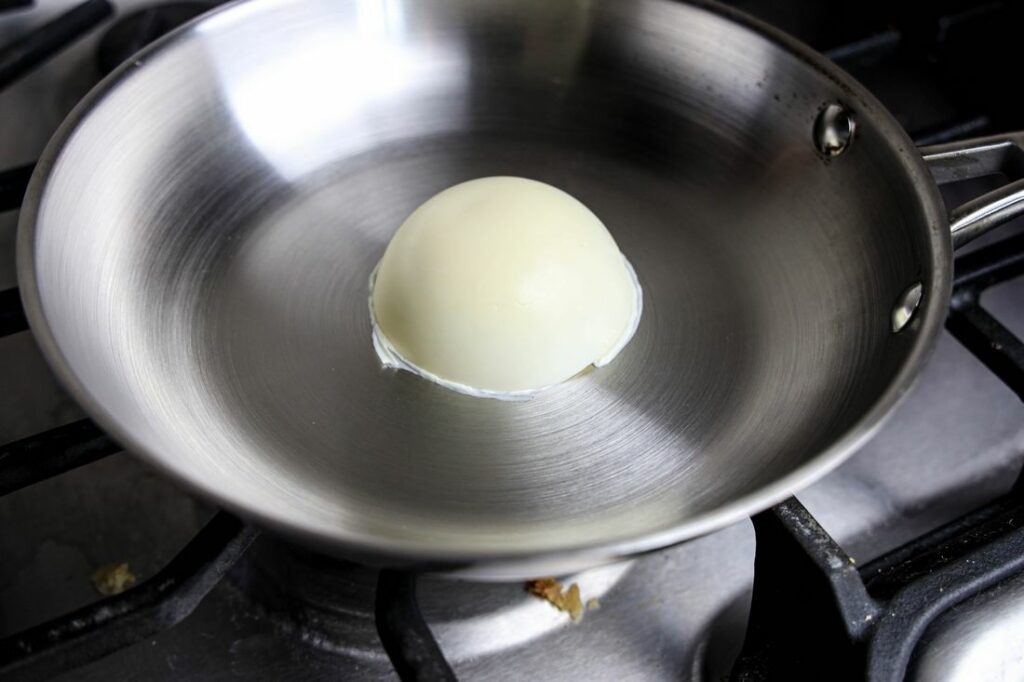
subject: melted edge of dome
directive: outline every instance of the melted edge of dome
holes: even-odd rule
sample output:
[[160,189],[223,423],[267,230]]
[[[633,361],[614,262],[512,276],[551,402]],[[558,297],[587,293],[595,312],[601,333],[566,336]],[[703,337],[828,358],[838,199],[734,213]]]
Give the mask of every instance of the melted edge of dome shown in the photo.
[[372,328],[372,340],[375,351],[383,366],[408,371],[425,379],[453,391],[474,397],[487,398],[510,401],[523,401],[528,400],[538,393],[569,380],[591,366],[600,367],[610,364],[628,344],[638,330],[643,308],[643,291],[635,270],[624,254],[620,254],[634,290],[634,300],[633,313],[629,324],[618,341],[609,352],[585,365],[569,377],[559,382],[535,388],[510,391],[500,391],[477,388],[441,377],[407,360],[392,344],[378,323],[373,303],[373,295],[380,261],[370,275],[368,304]]

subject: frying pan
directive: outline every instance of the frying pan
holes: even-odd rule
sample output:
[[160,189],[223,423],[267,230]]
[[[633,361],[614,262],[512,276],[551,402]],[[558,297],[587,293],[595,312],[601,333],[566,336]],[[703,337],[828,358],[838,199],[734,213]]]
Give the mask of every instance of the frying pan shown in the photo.
[[[950,292],[952,247],[1022,210],[1020,184],[1006,186],[946,216],[935,182],[998,171],[1019,149],[1013,136],[920,152],[872,95],[822,56],[755,20],[711,3],[512,0],[260,0],[231,5],[179,30],[126,63],[90,93],[56,134],[36,169],[20,219],[18,258],[25,308],[44,353],[82,406],[133,452],[240,515],[336,555],[372,563],[503,579],[562,572],[670,545],[722,527],[775,503],[832,469],[869,437],[906,391],[942,325]],[[603,220],[638,273],[645,296],[641,328],[617,360],[521,403],[473,398],[381,366],[372,350],[367,279],[397,226],[420,202],[453,183],[489,175],[525,176],[550,183],[579,198]]]

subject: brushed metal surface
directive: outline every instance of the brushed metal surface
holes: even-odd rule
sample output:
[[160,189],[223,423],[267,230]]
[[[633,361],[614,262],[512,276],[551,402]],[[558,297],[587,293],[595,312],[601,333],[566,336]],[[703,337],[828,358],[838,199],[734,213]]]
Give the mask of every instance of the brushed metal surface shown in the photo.
[[929,627],[918,647],[909,678],[917,682],[954,682],[980,680],[995,682],[1010,682],[1024,678],[1024,576],[1017,576],[971,598],[944,613]]
[[[905,135],[872,97],[808,49],[728,10],[651,0],[635,3],[263,1],[233,5],[166,39],[98,86],[63,126],[40,163],[21,221],[19,267],[26,306],[43,350],[86,409],[138,453],[237,511],[353,558],[459,569],[468,574],[507,577],[564,571],[691,538],[761,509],[828,471],[871,433],[907,387],[942,322],[949,285],[949,233],[935,187]],[[615,362],[524,403],[499,403],[458,395],[404,373],[381,370],[372,349],[366,302],[368,276],[395,228],[416,205],[446,186],[485,174],[530,176],[570,191],[602,218],[637,271],[645,291],[645,314],[636,338]],[[825,159],[816,149],[811,129],[822,106],[838,100],[855,116],[856,140],[841,156]],[[909,285],[921,281],[922,307],[902,332],[891,333],[892,308]]]

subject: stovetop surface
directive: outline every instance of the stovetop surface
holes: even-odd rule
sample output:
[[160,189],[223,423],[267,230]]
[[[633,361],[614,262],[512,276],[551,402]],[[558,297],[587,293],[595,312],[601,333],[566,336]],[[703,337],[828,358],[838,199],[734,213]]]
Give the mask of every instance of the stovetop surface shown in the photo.
[[[743,638],[753,576],[754,537],[749,521],[706,537],[636,560],[568,577],[601,603],[577,624],[514,584],[473,585],[432,578],[420,584],[420,604],[446,655],[463,679],[717,679],[726,674]],[[861,563],[1007,491],[1024,461],[1024,406],[1007,387],[946,332],[916,386],[880,432],[841,468],[797,496],[831,534]],[[183,623],[149,640],[66,675],[62,679],[394,679],[394,672],[376,637],[373,622],[373,572],[353,566],[328,565],[262,537],[237,569]],[[91,577],[102,564],[127,562],[139,581],[151,576],[188,542],[216,511],[209,504],[189,496],[127,453],[120,453],[0,499],[0,638],[98,599]],[[794,33],[831,55],[873,90],[917,139],[926,141],[1024,128],[1024,115],[995,75],[1013,52],[1012,20],[1018,13],[995,2],[975,9],[964,3],[938,3],[935,20],[875,2],[825,10],[812,2],[750,2],[733,3]],[[0,168],[32,162],[60,121],[98,77],[95,54],[101,28],[0,94]],[[0,339],[0,442],[8,442],[85,416],[58,386],[28,333]],[[984,305],[1017,335],[1024,336],[1024,280],[1017,279],[986,292]],[[0,45],[67,8],[64,2],[44,0],[30,11],[0,14]],[[13,258],[16,213],[0,214],[0,291],[16,285]],[[285,600],[271,586],[322,581],[313,591]],[[986,186],[980,181],[947,197],[956,204]],[[1024,229],[1018,220],[971,248]],[[146,4],[123,0],[116,4],[121,15]]]

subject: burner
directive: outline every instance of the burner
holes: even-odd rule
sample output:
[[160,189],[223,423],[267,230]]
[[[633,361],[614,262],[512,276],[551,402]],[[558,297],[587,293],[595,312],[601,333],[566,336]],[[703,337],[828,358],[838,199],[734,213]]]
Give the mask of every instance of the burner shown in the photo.
[[[429,576],[415,578],[415,595],[407,592],[406,574],[374,569],[325,556],[263,534],[232,570],[228,580],[245,598],[250,611],[280,636],[338,656],[334,671],[358,669],[386,672],[390,663],[381,655],[382,607],[415,608],[415,616],[399,615],[399,628],[411,628],[430,623],[426,638],[436,637],[442,656],[454,665],[464,666],[504,651],[525,650],[547,639],[557,639],[572,648],[563,655],[583,678],[597,679],[602,668],[619,666],[611,662],[598,665],[604,639],[621,632],[646,633],[630,643],[620,642],[618,648],[638,657],[657,649],[659,661],[673,661],[679,668],[704,669],[723,675],[738,651],[723,633],[743,620],[747,600],[742,585],[750,570],[749,564],[720,568],[722,553],[750,541],[749,529],[736,527],[719,537],[696,541],[705,550],[700,557],[684,548],[669,549],[654,558],[628,560],[564,577],[565,584],[577,583],[585,600],[595,599],[599,605],[585,613],[581,623],[568,624],[568,616],[527,591],[524,583],[479,583]],[[691,591],[687,577],[709,568],[730,575],[735,599],[724,612],[715,611],[711,601]],[[691,629],[702,632],[710,646],[691,659],[666,644]],[[542,679],[545,675],[545,659],[527,656],[507,663],[519,679]],[[628,660],[620,672],[628,677]]]
[[188,21],[217,6],[218,2],[177,2],[157,5],[124,15],[109,28],[100,41],[96,57],[96,63],[101,75],[105,76],[130,57],[144,47]]

